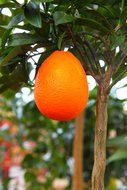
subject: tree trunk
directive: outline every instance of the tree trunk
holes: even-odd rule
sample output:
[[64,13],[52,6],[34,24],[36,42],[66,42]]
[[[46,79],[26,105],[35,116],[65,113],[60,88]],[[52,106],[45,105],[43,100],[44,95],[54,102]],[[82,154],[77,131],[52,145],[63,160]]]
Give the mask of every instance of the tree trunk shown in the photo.
[[83,136],[84,128],[84,110],[83,112],[79,114],[76,118],[75,125],[75,134],[73,146],[73,150],[74,164],[74,169],[72,182],[73,190],[83,190],[83,138],[84,134]]
[[92,190],[104,190],[104,177],[106,165],[106,145],[107,127],[107,102],[108,96],[106,93],[106,89],[105,91],[106,86],[104,84],[102,87],[102,85],[98,87],[97,99],[96,112],[96,119],[97,117],[96,124],[95,134],[94,151],[94,165],[92,175]]

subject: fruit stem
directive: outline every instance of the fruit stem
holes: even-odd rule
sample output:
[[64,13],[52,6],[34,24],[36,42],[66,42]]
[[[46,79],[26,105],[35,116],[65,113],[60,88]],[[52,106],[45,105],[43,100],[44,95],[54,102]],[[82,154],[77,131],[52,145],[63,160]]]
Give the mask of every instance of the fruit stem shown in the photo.
[[84,182],[83,181],[83,138],[84,134],[83,136],[84,128],[84,111],[82,112],[76,117],[75,126],[75,133],[73,145],[73,149],[74,165],[74,169],[72,181],[73,190],[81,190],[85,189],[83,187]]
[[61,50],[62,49],[61,45],[62,47],[62,42],[65,35],[65,32],[63,33],[62,34],[59,38],[58,41],[58,49]]

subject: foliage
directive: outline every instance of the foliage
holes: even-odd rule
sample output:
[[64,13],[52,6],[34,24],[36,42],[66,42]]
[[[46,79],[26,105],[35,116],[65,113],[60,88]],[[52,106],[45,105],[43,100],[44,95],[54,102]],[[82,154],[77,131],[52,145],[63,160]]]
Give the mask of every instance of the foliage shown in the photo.
[[[1,14],[4,8],[7,8],[12,12],[10,17],[3,14],[0,15],[0,32],[1,36],[0,41],[0,90],[1,93],[9,88],[13,88],[16,83],[20,89],[21,84],[29,82],[30,65],[29,58],[37,54],[40,54],[39,62],[34,64],[38,65],[53,51],[58,48],[67,48],[79,57],[87,73],[93,76],[99,84],[100,80],[98,76],[102,76],[106,72],[107,65],[112,64],[112,83],[110,88],[119,80],[125,76],[127,68],[125,63],[126,59],[126,13],[127,5],[125,1],[118,1],[114,0],[110,1],[103,1],[97,0],[95,4],[94,0],[81,1],[74,0],[70,1],[50,0],[41,1],[43,0],[34,1],[36,0],[26,1],[22,4],[21,4],[16,1],[5,0],[7,1],[1,1],[0,6]],[[100,58],[105,61],[105,65],[102,68],[99,62]],[[115,53],[115,50],[118,45],[120,49],[119,53]],[[38,48],[43,47],[43,52],[38,52]],[[17,28],[19,32],[15,32]]]

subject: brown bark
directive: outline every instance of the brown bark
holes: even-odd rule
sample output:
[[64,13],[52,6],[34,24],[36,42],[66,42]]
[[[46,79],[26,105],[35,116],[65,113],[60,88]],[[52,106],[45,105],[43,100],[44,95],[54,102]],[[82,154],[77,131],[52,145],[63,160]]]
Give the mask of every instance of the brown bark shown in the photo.
[[74,169],[72,182],[73,190],[83,190],[83,138],[84,134],[83,136],[84,128],[84,110],[83,112],[79,114],[76,118],[75,125],[75,134],[73,146],[73,150],[74,164]]
[[92,190],[104,190],[104,178],[106,163],[106,144],[107,126],[107,102],[108,96],[106,93],[106,85],[101,86],[101,84],[98,88],[97,98],[96,113],[96,119],[97,117],[96,123],[95,134],[94,151],[94,165],[92,175]]

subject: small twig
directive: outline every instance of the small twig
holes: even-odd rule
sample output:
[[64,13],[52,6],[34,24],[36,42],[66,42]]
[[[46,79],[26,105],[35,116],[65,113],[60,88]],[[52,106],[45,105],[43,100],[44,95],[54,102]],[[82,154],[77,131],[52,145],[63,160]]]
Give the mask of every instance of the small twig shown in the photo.
[[115,68],[114,69],[113,74],[115,74],[123,63],[123,62],[127,57],[127,55],[124,55],[122,59],[120,61],[117,67]]
[[68,27],[69,33],[72,39],[74,45],[78,51],[82,58],[83,59],[84,59],[84,55],[80,49],[78,47],[72,32],[70,28],[71,27]]
[[42,3],[43,8],[45,13],[46,13],[47,16],[49,16],[48,12],[49,4],[45,2],[46,3]]
[[29,54],[27,58],[28,59],[34,57],[34,56],[42,54],[43,53],[38,53],[33,55]]
[[[75,39],[75,35],[73,33],[70,27],[68,26],[68,33],[70,37],[72,39],[73,44],[77,51],[77,50],[81,57],[83,61],[86,61],[85,63],[87,64],[84,64],[84,66],[85,68],[84,69],[86,70],[87,74],[91,75],[96,81],[99,85],[101,81],[100,80],[101,77],[97,73],[94,72],[96,70],[93,67],[92,63],[91,63],[91,61],[87,53],[86,49],[85,48],[83,45],[81,46],[83,48],[83,51],[81,51],[81,49],[78,47],[78,45],[80,46],[82,44],[82,41],[79,42],[79,40]],[[87,58],[88,62],[84,59],[84,55],[86,55],[86,58]],[[77,41],[78,41],[78,44],[77,44]],[[80,43],[81,42],[81,44]],[[80,39],[81,40],[81,39]],[[84,52],[83,51],[84,51]]]
[[31,87],[30,88],[34,87],[34,83],[29,80],[27,84],[27,86]]
[[37,64],[35,60],[34,60],[32,56],[31,58],[36,66],[36,64]]
[[80,36],[76,36],[79,37],[77,39],[78,43],[80,41],[82,45],[84,51],[90,64],[92,71],[95,71],[95,68],[93,63],[90,58],[89,59],[88,53],[86,49],[86,48],[82,42],[82,38],[81,40]]
[[123,25],[119,23],[115,28],[115,30],[114,28],[115,33],[123,27]]
[[[110,62],[111,64],[112,55],[111,57],[110,51],[111,53],[110,48],[108,42],[101,37],[102,36],[92,34],[90,33],[84,32],[81,34],[92,36],[92,37],[101,41],[106,49],[106,50],[105,54],[106,53],[105,57],[109,66]],[[96,59],[95,58],[96,64],[100,75],[101,73],[102,75],[100,64],[98,64]]]
[[[72,39],[74,45],[82,58],[84,61],[84,54],[80,49],[79,47],[78,49],[77,43],[73,34],[70,27],[68,27],[68,29],[70,36]],[[96,78],[95,74],[92,69],[91,65],[87,64],[89,71],[89,72],[91,75],[92,76],[95,78]]]
[[16,0],[12,0],[13,2],[19,5],[21,4],[16,1]]
[[83,32],[81,33],[85,35],[92,36],[92,37],[97,39],[100,40],[105,46],[105,42],[101,36],[92,34],[87,32]]
[[83,45],[83,47],[84,51],[88,60],[90,64],[89,68],[93,69],[92,70],[92,71],[96,71],[95,70],[94,66],[91,60],[88,55],[87,51]]
[[124,8],[125,0],[122,0],[121,11],[122,14]]
[[102,74],[101,66],[100,65],[99,60],[96,59],[96,55],[94,54],[96,54],[93,48],[89,42],[85,40],[86,41],[84,41],[86,45],[89,49],[95,61],[96,66],[100,75]]
[[55,37],[57,37],[58,36],[56,30],[55,23],[53,21],[52,25],[53,23],[53,29]]
[[42,44],[39,44],[35,45],[35,46],[31,48],[30,52],[32,53],[33,52],[38,48],[42,47]]

